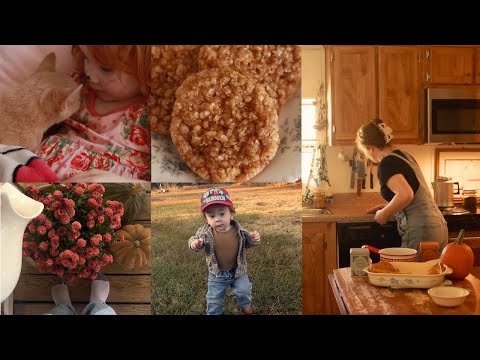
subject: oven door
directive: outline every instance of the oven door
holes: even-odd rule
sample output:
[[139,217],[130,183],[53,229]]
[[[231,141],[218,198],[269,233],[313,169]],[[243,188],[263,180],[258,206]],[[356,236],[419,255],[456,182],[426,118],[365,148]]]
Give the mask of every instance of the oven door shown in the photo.
[[[394,220],[383,225],[373,222],[338,223],[337,224],[337,252],[338,268],[346,267],[350,267],[350,248],[359,248],[366,244],[371,245],[379,249],[401,246],[401,238],[397,229],[397,224]],[[370,257],[374,263],[379,262],[379,255],[371,252]]]

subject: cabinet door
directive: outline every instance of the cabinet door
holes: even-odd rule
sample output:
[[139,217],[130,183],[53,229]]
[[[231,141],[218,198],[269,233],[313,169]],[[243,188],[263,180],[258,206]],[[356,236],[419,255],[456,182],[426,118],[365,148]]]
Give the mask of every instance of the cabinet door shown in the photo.
[[433,46],[426,50],[429,52],[429,72],[430,84],[472,84],[474,76],[474,62],[475,48],[471,47],[459,47],[437,46]]
[[475,75],[474,80],[475,84],[480,84],[480,47],[476,47],[475,50],[475,65],[474,63]]
[[400,143],[420,143],[422,138],[423,109],[421,79],[421,64],[419,60],[419,47],[415,46],[378,46],[378,72],[379,94],[379,115],[380,119],[384,120],[394,129],[395,142]]
[[325,265],[324,286],[326,290],[325,295],[325,314],[331,314],[329,315],[339,314],[339,310],[336,302],[334,294],[329,282],[328,277],[329,274],[333,274],[333,270],[338,269],[337,254],[337,248],[336,241],[337,237],[336,228],[336,222],[330,223],[323,223],[323,230],[326,234],[326,240],[327,238],[325,249],[324,256]]
[[337,268],[336,263],[336,238],[335,223],[302,223],[302,313],[306,315],[309,314],[327,314],[332,313],[332,309],[334,302],[330,299],[334,296],[329,287],[327,275]]
[[376,88],[377,84],[376,75],[375,46],[328,46],[326,55],[331,66],[327,66],[327,90],[329,95],[330,137],[330,144],[335,145],[353,145],[358,128],[364,123],[376,117],[378,112]]

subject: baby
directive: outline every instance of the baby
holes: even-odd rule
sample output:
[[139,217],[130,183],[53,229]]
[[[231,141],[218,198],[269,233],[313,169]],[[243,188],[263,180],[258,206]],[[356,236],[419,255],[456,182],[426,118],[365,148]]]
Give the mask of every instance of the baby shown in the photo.
[[64,127],[57,133],[45,139],[38,154],[63,181],[83,171],[102,170],[129,180],[150,180],[150,144],[149,103],[151,75],[151,46],[145,45],[81,45],[73,46],[72,53],[76,63],[74,77],[78,81],[84,84],[81,106],[79,111],[63,123]]
[[211,188],[202,195],[200,209],[208,222],[197,230],[196,234],[190,238],[188,242],[190,249],[196,252],[203,248],[205,249],[207,266],[209,271],[207,299],[207,315],[222,315],[222,304],[227,287],[231,287],[238,305],[244,314],[249,315],[253,314],[252,297],[252,285],[248,278],[247,271],[246,248],[260,244],[260,235],[256,230],[250,233],[244,229],[233,218],[235,211],[229,194],[224,188]]

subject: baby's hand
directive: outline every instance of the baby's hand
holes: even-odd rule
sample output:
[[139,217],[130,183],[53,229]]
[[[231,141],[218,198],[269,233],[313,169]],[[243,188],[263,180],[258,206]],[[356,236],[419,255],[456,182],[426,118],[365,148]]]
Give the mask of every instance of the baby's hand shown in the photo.
[[260,234],[256,231],[254,231],[250,233],[251,240],[254,242],[260,242]]
[[204,240],[202,239],[196,239],[190,245],[192,250],[198,250],[202,248],[204,244]]

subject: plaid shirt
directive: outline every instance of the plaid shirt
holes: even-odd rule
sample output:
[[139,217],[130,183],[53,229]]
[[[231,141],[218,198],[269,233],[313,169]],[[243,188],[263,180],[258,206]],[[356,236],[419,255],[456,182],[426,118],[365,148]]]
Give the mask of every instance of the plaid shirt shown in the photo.
[[[220,271],[214,250],[215,244],[214,240],[213,229],[207,224],[198,229],[195,235],[190,238],[188,242],[188,246],[192,251],[197,252],[201,250],[199,249],[193,250],[190,245],[195,240],[201,238],[204,240],[203,247],[205,250],[206,258],[206,262],[210,273],[216,274]],[[237,266],[235,274],[236,278],[248,273],[247,272],[247,266],[246,253],[245,249],[256,245],[260,242],[254,242],[252,241],[248,231],[242,228],[239,223],[232,219],[231,223],[237,231],[237,236],[239,239],[239,251],[237,257]]]

